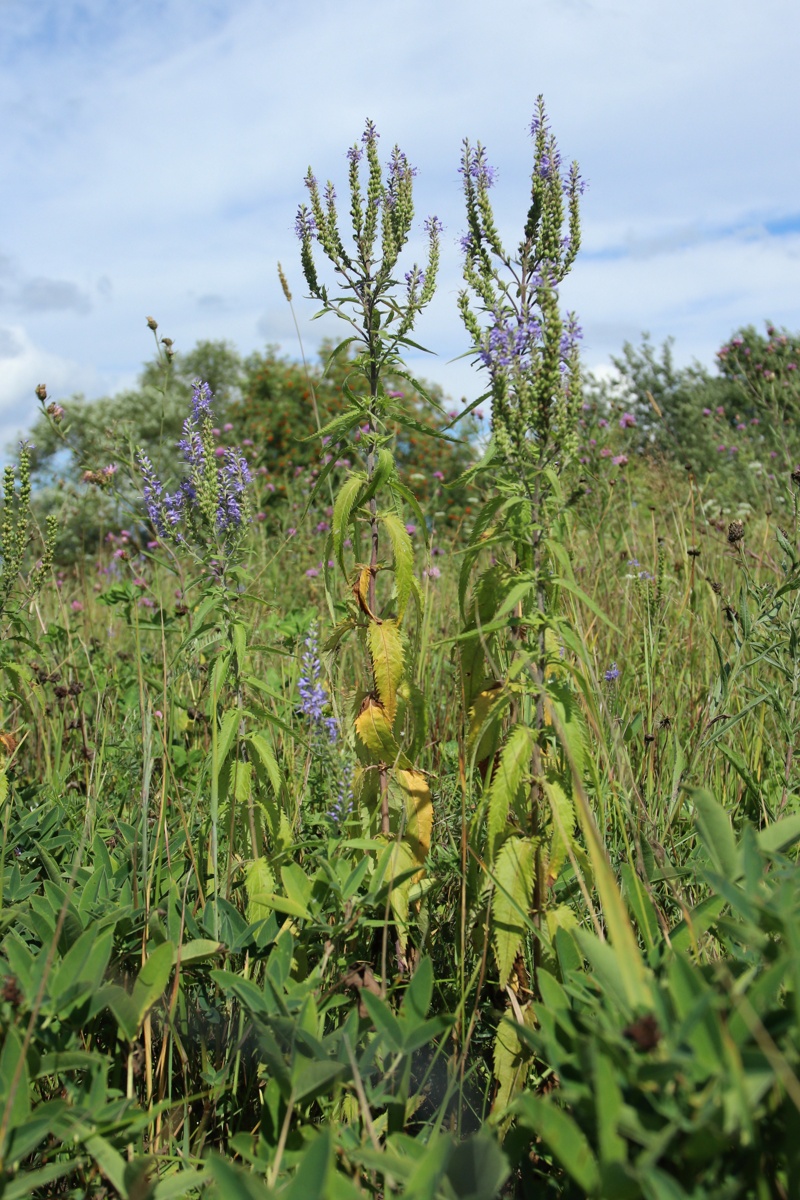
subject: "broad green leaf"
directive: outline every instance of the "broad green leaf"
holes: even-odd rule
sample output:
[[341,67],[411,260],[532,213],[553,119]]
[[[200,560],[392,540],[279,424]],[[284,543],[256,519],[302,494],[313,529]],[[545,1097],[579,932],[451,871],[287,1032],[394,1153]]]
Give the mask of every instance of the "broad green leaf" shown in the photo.
[[298,863],[289,863],[281,868],[281,877],[287,897],[298,910],[298,914],[308,918],[310,914],[308,906],[311,899],[313,887],[312,883]]
[[55,1003],[60,1003],[70,989],[77,985],[83,985],[88,988],[95,989],[100,986],[111,956],[113,944],[113,933],[110,929],[98,936],[96,928],[90,927],[78,939],[69,950],[53,977],[50,987],[51,1000]]
[[183,1167],[171,1175],[168,1175],[160,1179],[155,1185],[153,1192],[153,1200],[179,1200],[190,1192],[200,1192],[209,1179],[209,1171],[198,1171],[187,1167]]
[[[67,1161],[49,1164],[36,1170],[20,1172],[15,1179],[4,1184],[2,1195],[4,1200],[28,1200],[38,1191],[58,1179],[73,1172],[78,1164],[85,1164],[86,1159],[77,1159],[70,1157]],[[55,1195],[54,1191],[40,1191],[44,1195]]]
[[630,863],[623,863],[620,868],[623,882],[625,898],[634,917],[646,949],[650,951],[662,941],[661,931],[655,910],[644,884]]
[[128,1192],[125,1177],[125,1161],[120,1153],[105,1138],[98,1134],[93,1134],[85,1139],[84,1144],[105,1177],[123,1197],[128,1197]]
[[597,1162],[587,1138],[573,1119],[555,1103],[548,1099],[532,1095],[525,1095],[517,1100],[514,1107],[522,1124],[537,1133],[559,1161],[561,1165],[586,1195],[599,1195],[600,1175]]
[[30,1096],[30,1083],[27,1063],[22,1052],[22,1039],[17,1029],[13,1026],[8,1026],[0,1058],[0,1117],[7,1117],[7,1127],[10,1132],[25,1121],[31,1111]]
[[303,1152],[297,1171],[288,1187],[282,1193],[282,1200],[326,1200],[327,1184],[332,1165],[333,1145],[331,1131],[328,1127],[323,1129]]
[[502,1194],[502,1189],[510,1173],[510,1165],[495,1136],[485,1129],[454,1146],[447,1169],[447,1180],[457,1200],[494,1200]]
[[404,1200],[434,1200],[440,1194],[439,1189],[448,1167],[454,1144],[449,1136],[438,1134],[427,1142],[425,1149],[403,1189]]
[[692,789],[690,793],[695,810],[698,830],[701,841],[715,869],[729,881],[735,881],[741,874],[740,857],[729,816],[710,792],[704,789]]
[[404,994],[401,1011],[406,1024],[412,1027],[425,1019],[427,1015],[433,995],[434,979],[433,965],[430,958],[426,955],[420,961]]
[[171,972],[177,948],[173,942],[165,941],[149,955],[138,976],[130,996],[123,988],[116,985],[105,986],[100,993],[113,1012],[123,1035],[130,1042],[134,1041],[149,1010],[163,994]]
[[274,1200],[275,1193],[260,1179],[229,1162],[217,1154],[212,1152],[206,1161],[211,1178],[216,1186],[213,1193],[217,1200]]
[[207,960],[225,952],[225,946],[212,939],[198,938],[174,947],[172,965],[177,965],[179,961],[182,966],[194,962]]
[[397,1018],[391,1010],[387,1001],[371,993],[366,988],[361,990],[360,997],[376,1029],[383,1037],[386,1043],[391,1050],[398,1052],[402,1050],[404,1041],[403,1029]]
[[795,813],[771,824],[760,830],[757,834],[757,839],[760,849],[766,853],[778,853],[786,850],[800,839],[800,813]]

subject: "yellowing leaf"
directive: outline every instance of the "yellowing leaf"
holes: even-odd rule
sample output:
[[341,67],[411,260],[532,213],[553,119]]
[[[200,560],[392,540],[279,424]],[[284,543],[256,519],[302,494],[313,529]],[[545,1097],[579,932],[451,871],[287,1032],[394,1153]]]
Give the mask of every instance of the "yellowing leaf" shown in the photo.
[[492,903],[491,921],[492,941],[497,965],[500,986],[506,986],[529,923],[526,919],[529,911],[533,889],[536,862],[535,857],[535,842],[531,839],[514,836],[507,839],[501,847],[494,865],[495,886]]
[[368,641],[376,692],[384,708],[389,724],[393,724],[397,708],[397,688],[402,678],[404,669],[403,648],[400,632],[396,621],[386,620],[379,624],[371,623],[368,629]]
[[406,819],[403,839],[409,847],[417,865],[421,867],[424,863],[430,848],[433,820],[433,811],[430,789],[425,778],[421,773],[411,770],[398,770],[395,777],[404,794],[406,807]]
[[[532,1059],[532,1052],[526,1043],[522,1041],[518,1033],[516,1024],[508,1016],[504,1016],[499,1023],[493,1049],[494,1073],[498,1086],[492,1106],[492,1112],[500,1115],[524,1086],[529,1072]],[[530,1010],[526,1007],[526,1017]]]
[[379,622],[379,618],[372,611],[369,605],[368,599],[369,595],[369,587],[372,571],[370,566],[362,566],[353,585],[353,592],[356,600],[360,608],[372,621]]
[[393,845],[386,877],[390,887],[390,901],[393,914],[401,940],[405,941],[408,931],[409,896],[417,863],[411,847],[404,841],[398,841]]
[[405,767],[410,765],[395,741],[385,708],[373,697],[367,697],[363,703],[361,711],[355,722],[357,736],[368,756],[368,760],[374,764],[399,765]]
[[475,698],[469,712],[469,727],[467,741],[467,748],[475,761],[480,761],[492,754],[499,734],[498,721],[507,698],[503,684],[497,683],[480,692]]

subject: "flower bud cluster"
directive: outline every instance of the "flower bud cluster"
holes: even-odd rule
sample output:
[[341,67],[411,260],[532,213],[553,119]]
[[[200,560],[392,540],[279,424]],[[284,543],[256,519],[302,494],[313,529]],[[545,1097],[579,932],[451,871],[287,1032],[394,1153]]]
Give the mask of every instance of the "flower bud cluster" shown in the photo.
[[43,551],[35,566],[24,580],[22,576],[27,551],[32,539],[34,525],[31,510],[31,467],[30,446],[22,441],[19,456],[19,488],[16,484],[16,473],[13,465],[6,465],[3,474],[3,493],[2,522],[0,526],[0,614],[6,612],[13,592],[19,585],[25,598],[29,600],[38,592],[52,564],[58,528],[56,516],[47,516]]
[[238,447],[227,446],[221,459],[217,456],[214,431],[213,397],[208,384],[197,380],[193,386],[190,414],[185,421],[178,445],[187,471],[177,488],[171,492],[166,491],[149,458],[141,448],[136,454],[144,485],[144,497],[148,515],[159,536],[185,546],[191,542],[206,548],[210,544],[226,558],[230,558],[240,539],[243,527],[250,519],[247,486],[253,481],[249,466]]
[[[305,178],[308,202],[299,206],[294,227],[301,244],[301,264],[311,295],[329,304],[327,289],[320,282],[314,257],[315,242],[360,301],[371,322],[376,303],[395,285],[393,274],[400,255],[409,238],[413,222],[413,180],[416,170],[396,145],[383,172],[378,149],[379,135],[373,122],[368,120],[360,141],[347,150],[351,224],[354,249],[346,250],[340,229],[336,190],[331,180],[322,189],[310,167]],[[441,222],[433,216],[424,223],[428,241],[427,264],[421,269],[416,262],[406,276],[407,288],[402,309],[387,300],[388,322],[400,316],[394,339],[406,336],[419,312],[428,304],[434,294],[439,261],[439,241],[442,230]]]
[[466,288],[459,296],[459,309],[480,361],[489,376],[492,395],[492,427],[495,441],[504,456],[542,455],[557,450],[561,462],[575,450],[580,394],[578,342],[582,334],[574,314],[560,314],[557,288],[572,266],[580,245],[579,198],[585,188],[576,163],[564,173],[560,152],[547,120],[543,99],[539,97],[531,126],[534,148],[530,206],[522,240],[513,258],[504,248],[494,218],[488,192],[497,178],[482,146],[464,142],[461,171],[466,203],[468,230],[461,240]]

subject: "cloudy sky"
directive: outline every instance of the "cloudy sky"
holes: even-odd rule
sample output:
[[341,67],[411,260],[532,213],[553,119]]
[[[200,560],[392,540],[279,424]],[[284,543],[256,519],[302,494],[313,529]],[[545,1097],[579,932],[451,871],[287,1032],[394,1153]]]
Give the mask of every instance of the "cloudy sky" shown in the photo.
[[466,340],[454,306],[460,278],[458,238],[464,229],[458,171],[461,139],[482,140],[499,177],[493,196],[499,223],[511,243],[517,240],[526,208],[531,152],[527,130],[537,94],[542,91],[565,158],[577,158],[590,185],[583,200],[584,247],[561,297],[584,325],[584,362],[595,368],[646,329],[658,340],[674,334],[676,359],[713,364],[715,348],[740,324],[770,320],[800,328],[800,162],[798,132],[800,6],[788,0],[456,0],[9,0],[0,0],[0,446],[23,427],[35,410],[34,386],[43,381],[57,398],[102,395],[132,383],[153,345],[144,318],[151,313],[180,349],[202,338],[229,338],[245,352],[277,342],[289,356],[298,355],[295,331],[275,273],[280,259],[290,280],[307,351],[332,327],[310,321],[316,306],[305,300],[292,224],[307,167],[345,188],[347,147],[359,137],[368,116],[378,124],[386,154],[397,141],[415,165],[420,255],[423,216],[435,212],[445,223],[440,290],[416,332],[437,355],[411,364],[458,399],[483,390],[463,354]]

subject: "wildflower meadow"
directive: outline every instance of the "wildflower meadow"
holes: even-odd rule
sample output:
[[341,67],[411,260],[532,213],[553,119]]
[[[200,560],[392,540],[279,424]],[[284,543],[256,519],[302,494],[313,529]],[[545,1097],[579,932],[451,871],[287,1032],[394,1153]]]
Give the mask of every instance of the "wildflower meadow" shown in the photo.
[[[782,1200],[800,1195],[800,765],[794,743],[800,733],[800,338],[774,326],[737,330],[719,351],[716,372],[675,366],[670,346],[624,346],[610,382],[582,368],[580,315],[564,311],[559,290],[581,263],[581,206],[592,201],[577,164],[565,161],[540,97],[529,126],[530,185],[513,245],[500,237],[490,148],[464,141],[459,159],[465,231],[452,251],[408,155],[385,148],[372,121],[342,157],[342,179],[298,181],[297,262],[278,268],[287,305],[296,279],[342,332],[315,363],[270,352],[244,359],[227,343],[202,342],[183,354],[148,316],[156,353],[137,390],[89,404],[35,390],[39,415],[3,475],[0,598],[0,1198],[123,1197],[129,1200],[389,1200],[567,1200]],[[460,253],[464,283],[456,302],[475,376],[472,398],[458,406],[407,368],[444,254]],[[422,262],[407,252],[422,229]]]

